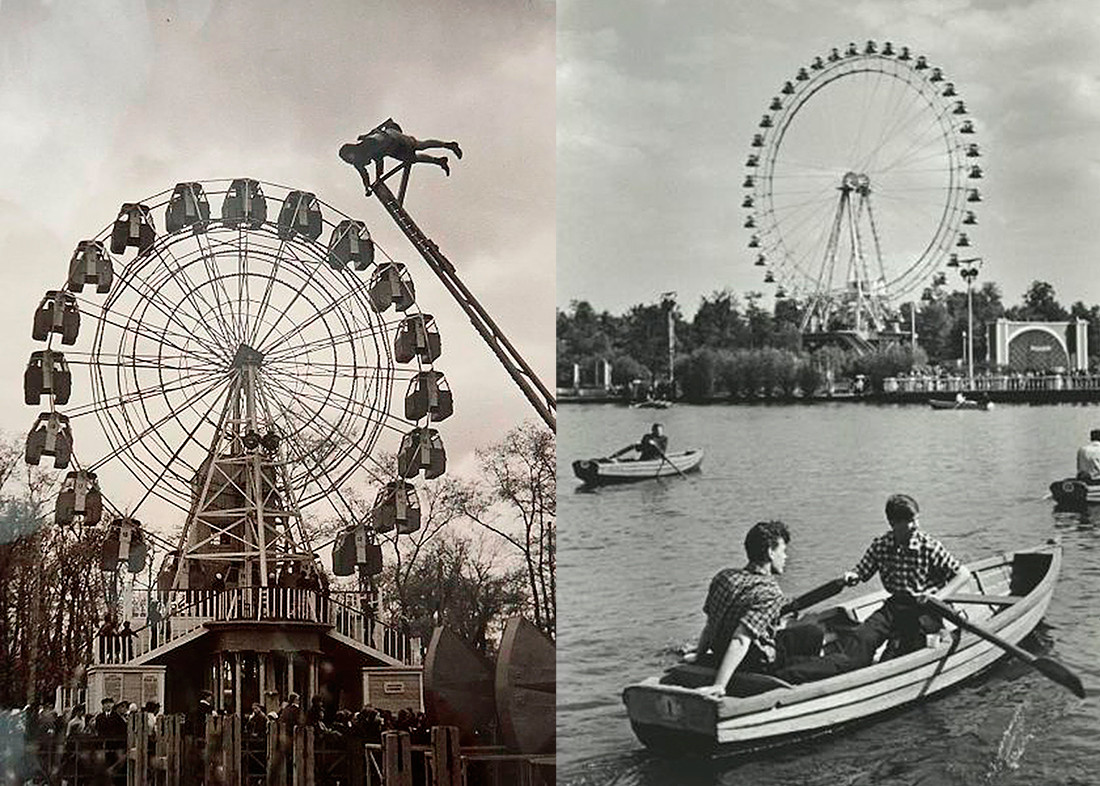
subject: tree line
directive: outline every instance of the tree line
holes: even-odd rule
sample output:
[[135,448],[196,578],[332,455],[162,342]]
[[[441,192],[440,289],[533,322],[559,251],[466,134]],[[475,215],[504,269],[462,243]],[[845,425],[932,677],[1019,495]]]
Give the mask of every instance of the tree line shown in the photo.
[[[673,301],[635,305],[621,315],[597,311],[586,301],[573,301],[567,311],[557,311],[557,383],[561,388],[573,386],[575,366],[579,370],[581,385],[594,385],[603,360],[611,364],[611,383],[616,386],[628,386],[636,380],[647,386],[669,377],[668,320],[673,320],[676,340],[675,374],[679,394],[686,399],[786,397],[820,389],[830,375],[835,379],[863,374],[872,386],[885,377],[929,367],[952,367],[963,359],[968,321],[966,290],[948,290],[942,278],[925,290],[919,301],[901,304],[898,327],[907,332],[915,324],[917,340],[915,349],[908,344],[889,346],[863,356],[828,346],[811,353],[802,348],[800,329],[804,304],[793,298],[777,298],[769,310],[761,292],[748,292],[740,298],[727,288],[703,297],[690,321]],[[999,286],[990,280],[971,290],[974,323],[973,352],[976,370],[984,371],[991,328],[998,318],[1020,321],[1066,321],[1077,317],[1088,322],[1089,369],[1100,369],[1100,306],[1077,301],[1066,307],[1059,302],[1051,283],[1035,280],[1016,305],[1006,305]]]

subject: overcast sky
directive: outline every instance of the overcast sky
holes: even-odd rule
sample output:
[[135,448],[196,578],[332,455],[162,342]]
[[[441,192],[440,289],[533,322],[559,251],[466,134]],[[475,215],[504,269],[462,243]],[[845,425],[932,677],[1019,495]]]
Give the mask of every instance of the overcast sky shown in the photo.
[[[100,0],[78,3],[41,0],[3,0],[0,7],[0,235],[5,275],[0,321],[8,383],[0,387],[0,429],[23,436],[39,410],[22,404],[22,372],[31,349],[31,317],[44,291],[61,287],[75,243],[107,227],[123,201],[138,201],[183,181],[249,177],[315,192],[321,199],[366,222],[378,245],[407,265],[416,283],[419,306],[436,317],[445,349],[436,367],[445,372],[455,394],[455,416],[440,425],[452,470],[469,473],[475,449],[496,441],[521,420],[539,418],[437,280],[375,199],[365,200],[358,174],[335,155],[338,147],[392,115],[412,135],[459,140],[465,154],[446,177],[435,167],[417,167],[406,200],[407,209],[456,266],[461,277],[544,380],[552,378],[555,235],[554,210],[554,8],[543,0],[436,2],[274,2],[270,0]],[[82,371],[75,375],[73,402],[88,400],[87,381]],[[111,488],[104,492],[125,505],[134,491]],[[92,325],[86,325],[77,346],[90,344]]]
[[[636,303],[657,302],[662,291],[677,290],[683,312],[690,318],[703,295],[722,288],[774,292],[753,262],[740,203],[750,141],[773,95],[804,65],[851,41],[890,40],[923,54],[953,82],[975,121],[985,175],[972,252],[985,257],[981,280],[998,281],[1008,304],[1016,303],[1034,278],[1051,282],[1061,302],[1100,303],[1100,276],[1095,275],[1100,223],[1100,27],[1096,4],[1085,0],[1037,0],[1033,2],[974,2],[970,0],[778,0],[720,3],[701,0],[609,0],[598,3],[564,0],[558,4],[558,307],[580,298],[617,313]],[[949,286],[965,288],[958,276],[950,272]]]

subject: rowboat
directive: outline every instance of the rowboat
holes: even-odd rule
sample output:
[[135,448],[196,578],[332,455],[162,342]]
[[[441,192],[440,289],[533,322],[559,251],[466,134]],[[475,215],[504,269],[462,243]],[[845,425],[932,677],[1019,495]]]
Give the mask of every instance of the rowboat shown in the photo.
[[1100,482],[1091,483],[1072,477],[1050,483],[1050,492],[1058,508],[1064,510],[1083,510],[1092,504],[1100,505]]
[[653,399],[637,402],[633,402],[629,405],[633,408],[652,409],[667,409],[672,406],[672,402],[664,399]]
[[978,401],[967,399],[961,402],[953,400],[930,399],[929,404],[933,409],[948,410],[960,409],[965,410],[980,410],[987,411],[993,409],[993,402],[988,400],[984,401]]
[[704,453],[700,448],[681,452],[668,452],[665,457],[650,460],[602,458],[574,461],[572,465],[575,475],[587,484],[593,486],[647,480],[690,472],[698,469],[704,457]]
[[[1005,654],[1003,650],[970,631],[959,629],[945,619],[945,629],[923,649],[818,681],[792,685],[765,674],[736,674],[724,698],[711,698],[688,687],[708,684],[714,672],[704,667],[684,664],[624,690],[623,697],[634,732],[646,746],[665,753],[690,752],[724,755],[757,751],[830,733],[883,712],[917,702],[959,684],[991,666]],[[1016,645],[1035,628],[1048,607],[1061,568],[1062,549],[1056,541],[1039,547],[996,555],[968,565],[972,575],[963,582],[953,581],[938,596],[983,628]],[[826,627],[826,652],[838,631],[863,621],[888,597],[883,590],[807,617]]]

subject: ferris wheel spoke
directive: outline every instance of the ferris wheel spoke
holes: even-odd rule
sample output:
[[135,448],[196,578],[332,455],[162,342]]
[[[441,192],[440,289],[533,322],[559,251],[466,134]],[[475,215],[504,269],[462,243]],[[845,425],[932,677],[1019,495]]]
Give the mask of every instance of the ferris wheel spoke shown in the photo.
[[270,358],[274,362],[290,362],[297,358],[307,355],[317,350],[349,344],[355,346],[361,339],[373,337],[380,332],[378,325],[371,324],[362,327],[354,328],[348,331],[343,331],[337,336],[332,339],[322,338],[281,347],[277,344],[270,354],[264,356]]
[[[310,267],[310,271],[303,281],[292,299],[283,309],[279,319],[274,322],[263,335],[264,336],[256,341],[255,346],[260,347],[265,346],[268,340],[277,327],[281,324],[283,318],[287,316],[291,313],[291,309],[295,306],[307,288],[311,286],[317,273],[321,268],[321,264],[315,264]],[[277,340],[275,346],[279,345]]]
[[342,393],[306,380],[300,380],[305,388],[311,389],[317,392],[309,393],[301,390],[295,391],[274,377],[269,380],[274,388],[278,388],[291,397],[323,405],[316,408],[318,418],[338,434],[340,429],[327,418],[320,414],[328,404],[348,405],[340,410],[347,413],[349,407],[355,407],[357,412],[366,412],[377,416],[381,425],[403,435],[404,429],[390,425],[389,420],[393,419],[407,427],[407,422],[396,419],[385,410],[376,408],[364,401],[354,399]]
[[[253,329],[248,336],[248,343],[253,346],[258,345],[258,335],[264,323],[264,319],[268,310],[275,283],[278,277],[280,264],[283,254],[287,248],[286,240],[281,240],[278,248],[273,257],[273,262],[270,274],[266,276],[264,290],[255,317]],[[295,254],[295,261],[302,262]]]
[[[116,321],[107,317],[106,313],[88,312],[81,310],[83,314],[98,323],[115,329],[121,333],[136,339],[140,338],[152,342],[166,345],[184,355],[195,356],[195,349],[189,349],[183,344],[177,343],[173,339],[189,340],[191,336],[166,329],[155,331],[150,328],[146,328],[143,324],[131,321],[127,322]],[[206,358],[212,361],[219,356],[210,353]]]
[[94,413],[105,407],[123,406],[141,401],[145,399],[185,390],[205,383],[216,377],[221,376],[224,372],[205,371],[193,373],[180,377],[173,386],[162,386],[158,385],[123,391],[115,395],[104,398],[100,401],[76,407],[66,412],[71,419]]
[[[172,412],[153,421],[144,429],[125,440],[122,444],[113,447],[112,451],[89,468],[94,471],[110,460],[132,447],[147,436],[155,432],[175,416]],[[206,387],[190,396],[181,406],[185,406],[193,401],[204,397],[225,383],[226,379],[222,377]],[[199,419],[195,428],[201,425],[203,421]],[[100,407],[95,411],[102,412],[104,408]],[[182,443],[179,450],[183,449],[184,445]]]
[[209,417],[210,413],[216,409],[223,398],[228,399],[231,386],[226,386],[225,395],[216,397],[214,402],[207,410],[205,416],[196,420],[194,427],[190,430],[171,456],[164,464],[163,468],[137,503],[135,509],[140,507],[148,498],[173,466],[186,447],[193,442],[201,448],[206,448],[194,437],[198,430],[202,427]]
[[[219,347],[217,340],[210,332],[204,321],[194,314],[184,314],[190,317],[190,323],[185,322],[176,302],[169,299],[163,287],[163,281],[159,280],[154,283],[143,279],[138,279],[136,275],[123,278],[123,286],[112,298],[112,303],[121,302],[121,297],[128,288],[143,306],[141,323],[144,323],[144,315],[149,313],[150,308],[164,319],[163,331],[187,341],[193,341],[208,351],[215,352]],[[171,331],[169,326],[174,323],[180,332]],[[133,321],[132,314],[128,321]]]
[[153,369],[160,368],[177,371],[214,371],[219,367],[212,361],[196,360],[193,356],[179,355],[167,355],[159,357],[152,355],[119,355],[112,359],[96,357],[88,353],[81,353],[74,356],[68,352],[64,355],[70,366],[87,366],[96,365],[110,368],[122,365],[128,367],[136,367],[144,369]]
[[[354,449],[354,443],[349,439],[341,435],[339,431],[331,428],[328,434],[323,434],[319,432],[314,424],[304,422],[298,413],[288,410],[283,411],[288,419],[298,421],[302,424],[301,430],[290,437],[300,443],[301,455],[312,455],[316,452],[310,447],[311,443],[304,441],[301,434],[305,432],[311,432],[317,435],[317,442],[332,441],[335,434],[337,439],[342,440],[346,447],[345,455],[349,455]],[[392,471],[379,463],[373,456],[368,454],[363,457],[380,470],[384,474],[376,475],[372,473],[369,466],[360,465],[360,469],[369,473],[375,482],[383,483],[387,481]],[[317,469],[324,470],[324,465],[318,462]]]
[[882,167],[883,170],[888,171],[899,166],[918,151],[930,145],[942,136],[943,132],[938,123],[930,121],[923,127],[912,134],[910,144],[904,149],[890,162]]
[[205,319],[197,319],[213,342],[221,346],[230,346],[233,342],[232,335],[228,332],[222,316],[218,311],[215,304],[210,303],[202,292],[201,287],[192,280],[183,261],[177,258],[169,245],[157,250],[157,258],[166,266],[171,265],[172,274],[167,277],[184,298],[192,306],[195,316],[214,313],[213,323]]
[[[204,232],[205,238],[205,249],[202,240],[197,241],[200,257],[207,279],[211,284],[211,291],[214,298],[217,318],[221,321],[224,330],[231,338],[234,345],[239,344],[242,336],[236,319],[236,315],[231,305],[233,301],[223,276],[217,268],[216,258],[219,251],[235,251],[235,246],[218,237],[214,238]],[[233,319],[231,325],[230,315]]]
[[[270,345],[273,351],[289,339],[295,337],[318,321],[335,312],[347,303],[359,297],[363,294],[356,289],[351,289],[338,298],[309,316],[302,321],[292,325],[291,329],[277,337]],[[265,336],[261,345],[271,336],[270,329]],[[268,351],[261,350],[266,355]]]
[[883,124],[883,132],[878,143],[871,149],[871,153],[867,160],[860,163],[864,170],[876,168],[874,158],[894,140],[903,135],[908,138],[912,138],[912,131],[915,123],[926,119],[929,107],[927,103],[922,102],[918,103],[914,100],[905,112],[899,112],[894,115],[888,114],[889,121]]

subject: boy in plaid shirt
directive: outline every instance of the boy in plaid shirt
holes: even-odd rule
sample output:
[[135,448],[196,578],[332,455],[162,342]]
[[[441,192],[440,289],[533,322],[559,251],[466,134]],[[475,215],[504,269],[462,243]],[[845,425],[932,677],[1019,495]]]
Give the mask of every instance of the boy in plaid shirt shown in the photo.
[[852,585],[868,580],[879,572],[883,585],[891,594],[882,607],[851,633],[843,649],[861,665],[870,664],[878,647],[890,638],[898,640],[893,655],[905,654],[925,645],[925,634],[938,632],[942,627],[942,620],[923,605],[924,598],[930,591],[941,588],[954,579],[962,580],[967,569],[937,540],[918,529],[919,505],[910,495],[896,494],[887,499],[885,510],[891,531],[874,539],[854,570],[844,573],[845,582]]

